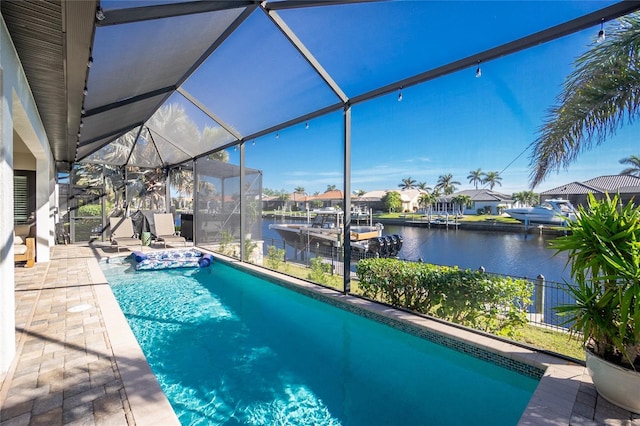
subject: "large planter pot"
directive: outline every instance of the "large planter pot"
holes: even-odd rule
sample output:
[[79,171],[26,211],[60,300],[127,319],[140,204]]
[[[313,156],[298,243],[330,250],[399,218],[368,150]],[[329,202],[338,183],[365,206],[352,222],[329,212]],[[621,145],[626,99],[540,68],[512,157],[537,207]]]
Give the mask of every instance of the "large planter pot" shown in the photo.
[[590,350],[586,350],[586,365],[595,387],[600,395],[610,402],[620,407],[635,413],[640,413],[640,373],[632,370],[626,369],[611,363],[593,354]]

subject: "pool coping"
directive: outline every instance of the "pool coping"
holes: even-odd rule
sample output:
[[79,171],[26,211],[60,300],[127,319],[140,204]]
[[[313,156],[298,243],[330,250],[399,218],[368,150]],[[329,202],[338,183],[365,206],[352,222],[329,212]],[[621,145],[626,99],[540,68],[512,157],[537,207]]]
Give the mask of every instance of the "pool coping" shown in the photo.
[[[218,260],[287,287],[293,286],[312,297],[317,297],[336,305],[352,307],[352,311],[362,311],[390,319],[394,323],[405,324],[461,343],[541,370],[542,376],[528,404],[519,420],[518,425],[569,425],[581,382],[588,376],[585,366],[568,360],[491,337],[358,297],[350,295],[297,278],[215,253],[210,252]],[[149,389],[159,390],[159,395],[164,395],[108,284],[96,258],[90,265],[95,283],[103,283],[107,285],[96,285],[96,292],[104,317],[105,324],[116,360],[123,358],[140,360],[138,373],[122,375],[123,385],[131,406],[131,411],[138,424],[181,424],[167,399],[150,402],[141,396],[149,393]],[[209,250],[197,248],[205,253]]]
[[88,260],[89,271],[97,299],[117,366],[128,364],[128,368],[119,368],[120,377],[129,403],[130,411],[137,425],[148,425],[179,426],[181,423],[154,375],[140,346],[131,329],[109,285],[97,259],[92,258]]

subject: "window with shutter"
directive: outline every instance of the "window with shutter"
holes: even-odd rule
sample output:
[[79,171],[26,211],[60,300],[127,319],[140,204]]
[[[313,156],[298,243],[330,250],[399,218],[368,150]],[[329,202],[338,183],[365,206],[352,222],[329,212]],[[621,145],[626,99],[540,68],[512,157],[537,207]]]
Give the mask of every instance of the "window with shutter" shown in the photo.
[[14,223],[19,224],[29,223],[32,220],[35,213],[35,172],[27,171],[20,171],[16,170],[14,173]]

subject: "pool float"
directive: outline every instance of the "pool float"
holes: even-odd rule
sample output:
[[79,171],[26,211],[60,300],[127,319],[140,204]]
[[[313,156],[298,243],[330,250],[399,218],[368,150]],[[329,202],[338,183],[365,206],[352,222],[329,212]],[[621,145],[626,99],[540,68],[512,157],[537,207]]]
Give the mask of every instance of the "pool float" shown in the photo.
[[143,252],[136,251],[132,252],[131,257],[136,261],[135,270],[155,270],[179,268],[205,268],[211,266],[213,262],[213,256],[210,254],[206,254],[194,249],[190,250],[171,250]]

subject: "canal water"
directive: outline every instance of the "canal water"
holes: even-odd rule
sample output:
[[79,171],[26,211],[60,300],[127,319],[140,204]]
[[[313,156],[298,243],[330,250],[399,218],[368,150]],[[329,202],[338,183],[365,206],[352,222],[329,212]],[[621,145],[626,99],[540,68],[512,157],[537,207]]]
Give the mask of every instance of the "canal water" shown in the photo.
[[[407,226],[385,225],[384,235],[397,234],[403,237],[403,246],[398,257],[402,259],[415,260],[421,259],[425,262],[442,265],[458,266],[464,269],[468,268],[476,269],[482,266],[488,272],[521,277],[534,278],[541,274],[548,281],[559,282],[570,281],[569,267],[565,268],[567,257],[565,253],[554,255],[554,251],[548,248],[549,241],[556,237],[545,235],[490,231],[479,231],[459,229],[423,228]],[[283,240],[275,231],[269,229],[269,224],[274,223],[272,219],[263,219],[263,239],[269,244],[269,240]]]

